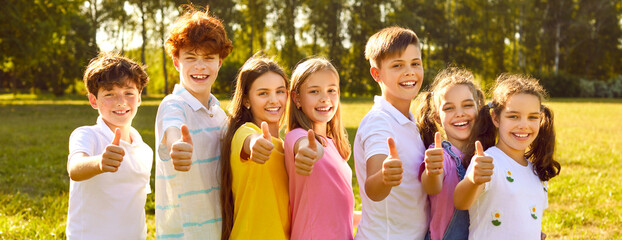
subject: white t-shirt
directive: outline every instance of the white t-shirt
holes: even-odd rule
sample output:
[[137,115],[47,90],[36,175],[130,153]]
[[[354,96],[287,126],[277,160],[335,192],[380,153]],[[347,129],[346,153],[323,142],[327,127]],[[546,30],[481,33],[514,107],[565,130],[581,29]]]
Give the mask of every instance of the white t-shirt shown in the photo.
[[[160,239],[209,239],[219,240],[221,236],[221,230],[222,218],[220,202],[220,174],[219,165],[221,140],[226,123],[226,115],[213,95],[211,96],[209,110],[185,89],[177,83],[171,95],[166,96],[160,104],[156,118],[156,187],[155,203],[156,223],[156,237]],[[181,124],[186,124],[189,129],[193,143],[193,150],[191,170],[184,172],[175,170],[170,157],[170,151],[162,141],[164,131],[170,127],[181,128]]]
[[[125,155],[117,172],[102,173],[84,181],[76,181],[70,180],[68,215],[66,233],[68,239],[146,239],[146,226],[145,209],[146,195],[151,192],[149,182],[153,159],[153,151],[148,145],[144,143],[140,135],[135,129],[131,127],[130,134],[132,143],[121,140],[119,144],[125,151]],[[85,153],[90,156],[94,156],[103,154],[107,145],[111,143],[114,137],[112,130],[108,127],[100,116],[96,125],[79,127],[71,133],[69,144],[69,158],[78,153]]]
[[[484,190],[469,210],[470,218],[469,239],[540,239],[543,212],[548,206],[548,199],[546,189],[546,184],[543,184],[533,170],[532,163],[528,161],[528,166],[522,166],[496,147],[491,147],[485,151],[485,155],[493,157],[494,170],[491,181],[485,184]],[[467,175],[474,170],[472,163],[467,170]]]
[[[428,218],[429,206],[426,195],[418,178],[419,165],[423,161],[425,149],[412,114],[407,118],[392,105],[381,97],[377,95],[374,100],[375,104],[362,120],[356,135],[354,145],[354,156],[356,172],[362,204],[362,218],[358,226],[357,233],[354,239],[424,239],[428,229]],[[397,150],[404,169],[402,181],[400,185],[392,188],[391,192],[384,200],[376,202],[367,197],[364,186],[367,177],[366,164],[367,159],[378,154],[390,155],[387,143],[388,137],[394,138]]]

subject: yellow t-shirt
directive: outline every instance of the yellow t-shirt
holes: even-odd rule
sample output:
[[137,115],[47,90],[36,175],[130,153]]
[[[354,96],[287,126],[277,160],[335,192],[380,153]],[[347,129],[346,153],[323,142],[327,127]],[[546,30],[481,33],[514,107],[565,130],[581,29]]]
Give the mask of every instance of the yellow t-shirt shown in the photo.
[[234,203],[234,223],[230,239],[290,239],[290,233],[288,182],[288,177],[285,167],[284,158],[283,141],[279,138],[272,137],[272,141],[275,146],[269,160],[263,164],[259,164],[250,160],[241,160],[240,155],[244,141],[248,136],[257,133],[261,133],[261,129],[248,121],[237,130],[232,140],[231,151],[232,188]]

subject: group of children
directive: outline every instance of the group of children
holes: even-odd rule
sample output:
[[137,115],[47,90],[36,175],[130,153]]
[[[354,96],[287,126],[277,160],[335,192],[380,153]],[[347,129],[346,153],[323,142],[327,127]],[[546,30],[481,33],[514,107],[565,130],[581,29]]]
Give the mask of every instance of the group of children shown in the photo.
[[[156,238],[161,239],[514,239],[541,239],[542,212],[547,206],[546,181],[560,173],[560,164],[553,159],[554,137],[552,112],[543,103],[545,92],[535,79],[521,75],[503,74],[496,82],[491,103],[485,104],[484,95],[467,69],[447,68],[437,75],[429,90],[419,94],[424,74],[419,40],[413,31],[398,27],[384,28],[369,38],[364,54],[371,64],[370,72],[383,94],[374,98],[374,105],[361,122],[354,141],[353,152],[363,212],[355,213],[351,167],[346,163],[352,153],[341,115],[339,74],[330,61],[317,57],[298,63],[289,80],[284,70],[270,58],[253,56],[240,68],[228,116],[210,92],[223,60],[233,49],[221,22],[204,12],[191,9],[173,24],[166,48],[180,74],[180,83],[160,102],[155,125],[156,148],[155,204]],[[146,239],[145,200],[150,190],[149,179],[154,154],[131,124],[141,100],[141,92],[149,79],[142,68],[126,58],[109,54],[102,54],[89,64],[84,76],[91,106],[99,111],[97,125],[77,128],[70,136],[68,168],[71,179],[67,228],[67,239]],[[410,110],[412,101],[419,95],[420,104],[415,115]],[[284,124],[287,128],[284,138],[278,136]]]

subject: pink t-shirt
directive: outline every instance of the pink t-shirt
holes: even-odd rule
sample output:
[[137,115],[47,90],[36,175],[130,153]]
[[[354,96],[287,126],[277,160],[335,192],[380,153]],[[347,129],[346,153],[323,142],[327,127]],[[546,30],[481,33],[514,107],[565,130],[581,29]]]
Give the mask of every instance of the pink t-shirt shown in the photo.
[[[429,228],[431,240],[443,239],[443,236],[453,216],[455,208],[453,201],[453,195],[455,188],[459,182],[458,174],[456,168],[456,162],[446,150],[443,150],[443,155],[444,159],[443,164],[444,177],[441,192],[435,195],[428,195],[430,203],[430,226]],[[421,177],[425,170],[425,161],[420,163],[419,172],[419,181]],[[457,156],[462,156],[462,152],[452,144],[451,149]],[[432,144],[429,148],[433,148]]]
[[296,141],[307,136],[307,130],[297,128],[287,133],[284,140],[286,170],[288,171],[291,214],[291,240],[302,239],[353,239],[353,231],[352,226],[354,203],[354,198],[352,190],[352,171],[347,163],[338,152],[332,139],[325,139],[328,145],[324,147],[324,156],[316,162],[310,176],[299,175],[295,169],[293,152]]

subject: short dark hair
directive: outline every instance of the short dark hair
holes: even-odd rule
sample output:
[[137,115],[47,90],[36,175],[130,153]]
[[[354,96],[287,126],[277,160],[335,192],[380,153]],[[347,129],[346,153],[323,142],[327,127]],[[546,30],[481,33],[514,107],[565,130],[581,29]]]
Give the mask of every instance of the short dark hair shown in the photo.
[[112,89],[115,86],[125,86],[129,82],[134,83],[139,92],[145,87],[149,80],[148,76],[143,67],[131,60],[116,53],[108,52],[100,52],[98,56],[90,61],[84,73],[83,80],[88,92],[93,94],[97,97],[98,90],[102,88],[108,90]]

